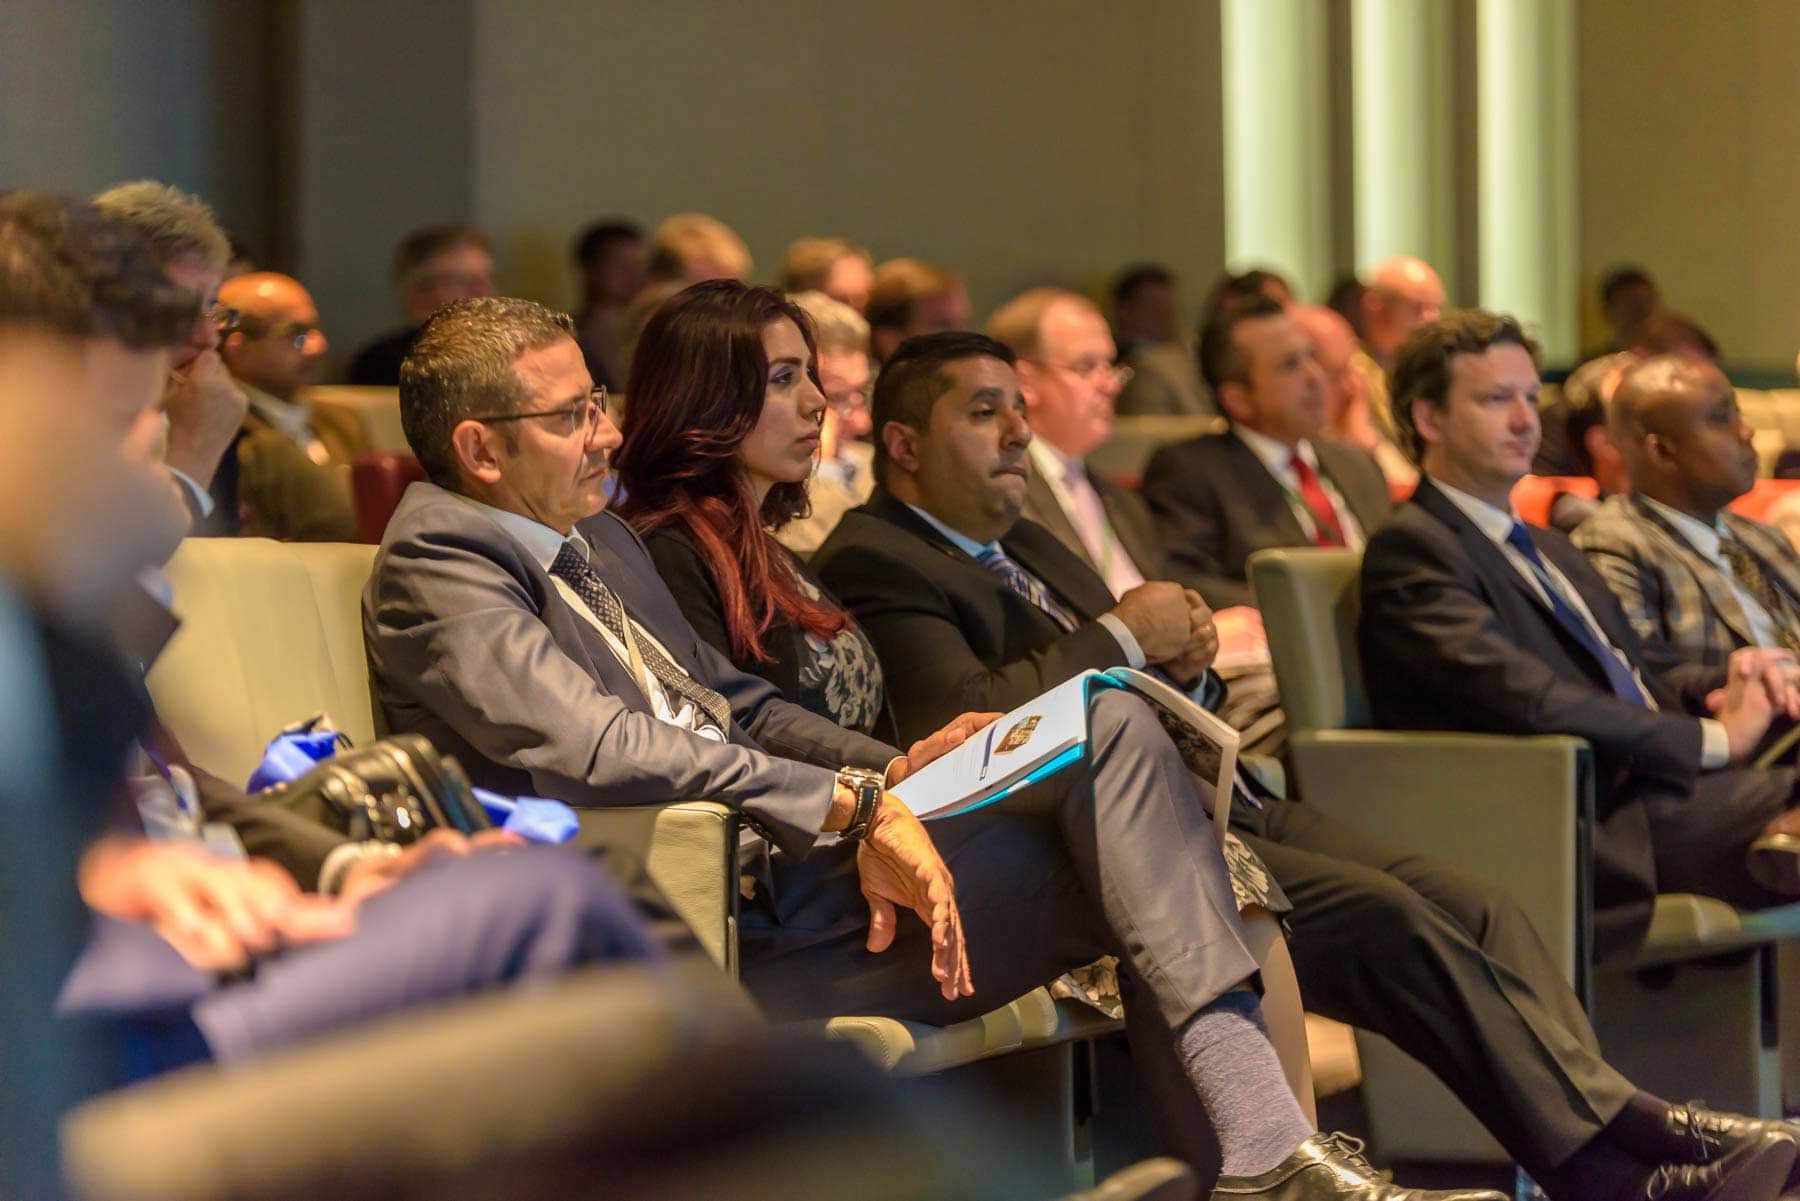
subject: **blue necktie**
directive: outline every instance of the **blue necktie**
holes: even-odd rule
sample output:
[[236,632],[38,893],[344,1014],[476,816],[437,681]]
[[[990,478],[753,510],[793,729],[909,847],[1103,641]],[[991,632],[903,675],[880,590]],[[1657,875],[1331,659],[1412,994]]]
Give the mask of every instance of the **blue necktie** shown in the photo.
[[994,545],[983,551],[976,559],[980,564],[1001,578],[1008,588],[1028,601],[1045,613],[1066,633],[1074,630],[1078,624],[1077,620],[1050,595],[1047,588],[1007,556],[998,546]]
[[1578,641],[1603,668],[1612,691],[1618,698],[1642,705],[1647,705],[1647,699],[1629,667],[1571,605],[1547,569],[1525,526],[1516,520],[1507,534],[1507,542],[1524,556],[1547,597],[1553,614],[1566,631]]

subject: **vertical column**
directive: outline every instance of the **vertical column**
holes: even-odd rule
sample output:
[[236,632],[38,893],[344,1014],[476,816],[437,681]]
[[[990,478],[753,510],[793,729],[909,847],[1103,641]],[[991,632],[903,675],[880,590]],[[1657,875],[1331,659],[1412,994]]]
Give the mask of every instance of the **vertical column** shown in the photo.
[[1236,270],[1262,263],[1288,274],[1305,297],[1321,298],[1331,285],[1334,262],[1332,208],[1327,7],[1312,0],[1222,0],[1227,262]]
[[1571,362],[1578,353],[1577,227],[1574,90],[1574,18],[1572,0],[1477,0],[1476,22],[1480,304],[1485,307],[1515,314],[1538,334],[1549,362]]

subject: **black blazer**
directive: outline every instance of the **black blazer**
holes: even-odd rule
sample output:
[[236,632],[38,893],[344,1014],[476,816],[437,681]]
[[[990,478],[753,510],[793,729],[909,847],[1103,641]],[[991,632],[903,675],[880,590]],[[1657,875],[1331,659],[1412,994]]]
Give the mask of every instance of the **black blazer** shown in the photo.
[[[1303,547],[1313,544],[1294,515],[1283,489],[1248,445],[1233,433],[1207,435],[1163,447],[1153,455],[1146,468],[1142,493],[1156,517],[1171,577],[1196,589],[1215,609],[1254,602],[1247,580],[1246,560],[1258,550],[1281,547]],[[1393,506],[1386,481],[1373,456],[1349,444],[1322,438],[1311,441],[1323,476],[1335,486],[1368,537],[1388,518]]]
[[1611,591],[1583,555],[1560,533],[1532,527],[1532,538],[1541,555],[1569,579],[1611,642],[1635,665],[1661,710],[1654,710],[1614,697],[1599,661],[1557,622],[1496,545],[1426,478],[1413,496],[1370,541],[1364,554],[1358,635],[1366,687],[1378,725],[1400,729],[1451,729],[1516,734],[1566,734],[1585,738],[1595,749],[1597,790],[1596,901],[1603,906],[1646,902],[1656,891],[1646,800],[1654,794],[1687,795],[1695,786],[1703,744],[1699,720],[1707,691],[1724,683],[1724,670],[1680,663],[1639,641]]
[[1095,619],[1116,604],[1105,584],[1046,529],[1023,518],[1000,540],[1007,555],[1041,581],[1081,623],[1067,634],[1048,615],[1018,594],[879,486],[866,505],[847,514],[810,562],[830,592],[851,609],[875,645],[886,675],[889,695],[904,740],[918,739],[965,711],[1007,711],[1084,670],[1124,665],[1127,659],[1115,636]]
[[[1098,474],[1090,472],[1089,478],[1120,545],[1146,580],[1172,579],[1153,515],[1141,496]],[[1098,571],[1069,518],[1063,511],[1048,483],[1037,469],[1036,461],[1027,455],[1027,491],[1023,515],[1049,531],[1092,570]]]

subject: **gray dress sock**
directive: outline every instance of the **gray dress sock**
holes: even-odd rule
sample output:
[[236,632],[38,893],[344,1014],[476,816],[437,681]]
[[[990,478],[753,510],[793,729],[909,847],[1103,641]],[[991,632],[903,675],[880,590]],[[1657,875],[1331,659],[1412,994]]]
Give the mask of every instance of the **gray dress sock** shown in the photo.
[[1224,994],[1189,1020],[1177,1036],[1177,1053],[1216,1130],[1222,1154],[1222,1175],[1240,1177],[1255,1176],[1279,1166],[1299,1145],[1315,1133],[1293,1095],[1266,1032],[1256,995],[1244,987]]

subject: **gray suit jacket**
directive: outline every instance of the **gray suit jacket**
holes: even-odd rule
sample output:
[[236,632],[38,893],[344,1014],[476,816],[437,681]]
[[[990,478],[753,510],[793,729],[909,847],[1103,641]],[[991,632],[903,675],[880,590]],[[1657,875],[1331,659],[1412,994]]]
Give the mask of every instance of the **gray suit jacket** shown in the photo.
[[[1120,545],[1147,580],[1167,579],[1166,560],[1151,513],[1140,496],[1090,470],[1089,477]],[[1049,530],[1070,550],[1097,572],[1099,568],[1087,550],[1070,519],[1060,506],[1049,484],[1039,472],[1034,457],[1027,455],[1025,461],[1027,472],[1027,490],[1022,515]]]
[[727,744],[709,741],[654,718],[648,700],[590,623],[568,605],[537,560],[485,513],[432,483],[410,486],[387,529],[364,595],[364,630],[376,702],[390,729],[423,733],[440,749],[457,757],[477,784],[500,791],[552,797],[580,807],[706,799],[726,804],[785,854],[804,855],[813,847],[830,805],[838,765],[882,768],[898,752],[783,700],[767,681],[741,672],[694,634],[631,527],[605,512],[578,525],[593,547],[592,563],[634,619],[664,645],[680,667],[727,698],[734,719]]
[[[1755,644],[1754,632],[1728,577],[1692,547],[1676,529],[1638,499],[1615,494],[1574,531],[1573,542],[1584,551],[1618,599],[1637,634],[1643,641],[1666,643],[1681,660],[1722,668],[1733,650]],[[1777,530],[1727,511],[1722,517],[1727,529],[1758,557],[1771,584],[1800,599],[1800,558]]]

